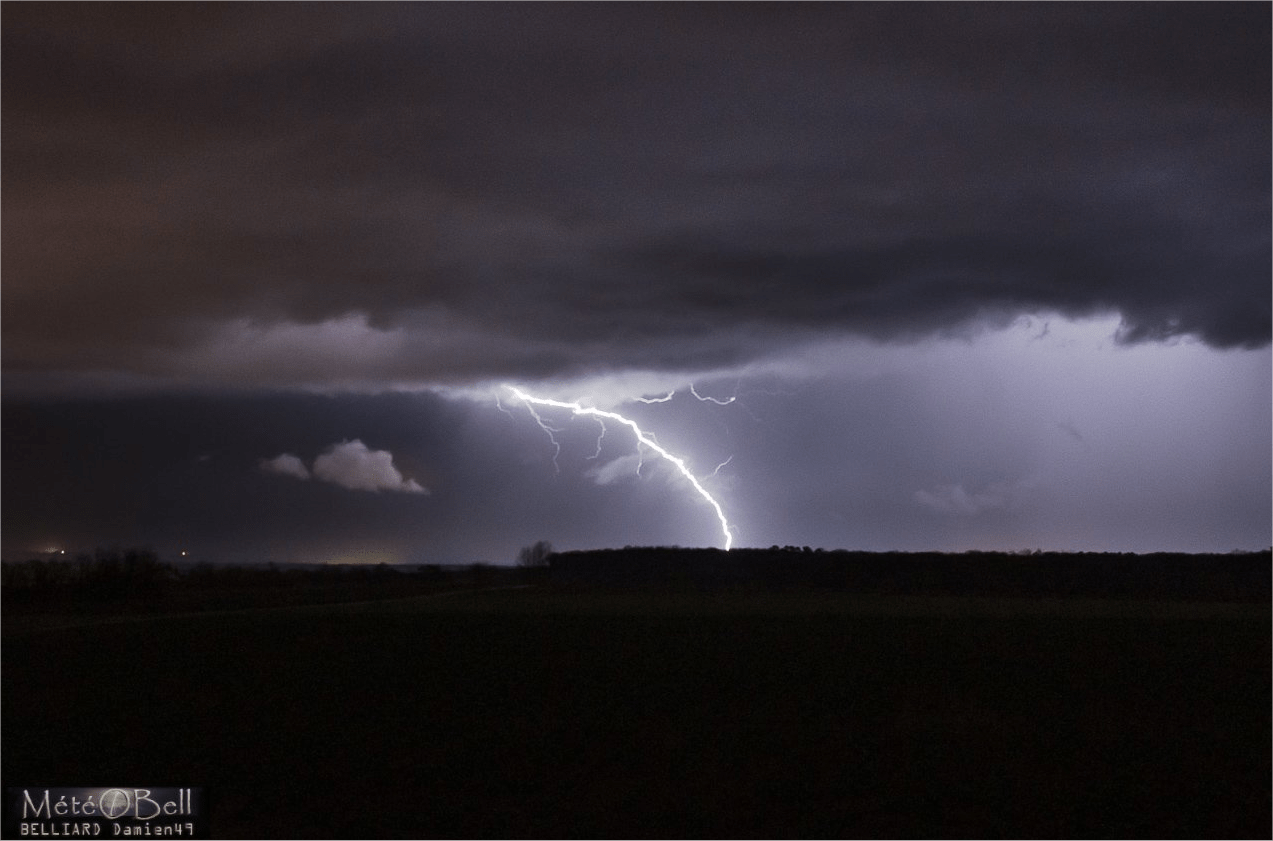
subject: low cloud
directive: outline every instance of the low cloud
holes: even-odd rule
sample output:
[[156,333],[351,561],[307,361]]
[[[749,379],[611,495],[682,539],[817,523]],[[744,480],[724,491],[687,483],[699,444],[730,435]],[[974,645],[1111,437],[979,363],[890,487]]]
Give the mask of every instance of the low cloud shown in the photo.
[[642,458],[637,454],[630,454],[615,459],[605,464],[587,470],[585,475],[598,485],[605,486],[629,479],[636,479],[639,475],[639,470],[642,464]]
[[263,471],[292,476],[298,479],[305,480],[310,479],[310,473],[298,456],[285,453],[270,459],[261,459],[260,466]]
[[1007,508],[1012,500],[1012,492],[1005,483],[994,483],[980,492],[970,493],[963,488],[962,484],[939,486],[932,491],[924,490],[916,491],[913,496],[915,501],[939,513],[960,516],[974,516],[987,511]]
[[393,464],[392,454],[384,450],[371,450],[358,439],[332,445],[314,461],[313,472],[316,478],[354,490],[364,490],[376,492],[382,490],[415,493],[427,493],[426,489],[412,479],[405,479]]
[[[372,450],[356,439],[331,445],[313,461],[312,475],[316,478],[348,489],[378,492],[382,490],[411,493],[428,493],[428,491],[413,479],[404,478],[394,465],[392,454],[384,450]],[[306,480],[310,478],[311,472],[297,456],[285,453],[270,459],[262,459],[259,466],[264,471]]]

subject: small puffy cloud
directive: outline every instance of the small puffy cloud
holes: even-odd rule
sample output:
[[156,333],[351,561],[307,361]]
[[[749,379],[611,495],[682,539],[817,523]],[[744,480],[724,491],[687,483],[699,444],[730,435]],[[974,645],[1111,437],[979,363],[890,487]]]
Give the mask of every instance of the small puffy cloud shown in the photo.
[[393,464],[392,454],[383,450],[371,450],[358,439],[332,445],[314,460],[313,473],[316,478],[354,490],[378,491],[383,490],[413,493],[427,493],[426,489],[412,479],[405,479]]
[[1003,483],[995,483],[978,493],[970,493],[963,488],[962,484],[939,486],[932,491],[920,490],[913,494],[915,501],[940,513],[963,516],[974,516],[988,510],[1007,508],[1012,500],[1010,489]]
[[262,459],[260,463],[261,470],[291,476],[303,480],[310,479],[310,473],[301,460],[296,456],[285,453],[270,459]]
[[637,454],[630,454],[615,459],[605,464],[590,469],[584,474],[598,485],[604,486],[628,479],[637,477],[642,463],[641,457]]

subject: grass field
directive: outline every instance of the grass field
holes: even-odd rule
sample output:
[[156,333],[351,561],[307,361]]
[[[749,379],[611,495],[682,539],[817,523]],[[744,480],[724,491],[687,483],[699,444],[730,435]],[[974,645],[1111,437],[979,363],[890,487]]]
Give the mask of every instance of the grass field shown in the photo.
[[735,596],[569,594],[530,588],[424,597],[374,604],[232,612],[53,628],[6,626],[3,648],[4,785],[204,785],[212,806],[212,831],[218,837],[1032,837],[1270,837],[1270,616],[1268,606],[817,595]]

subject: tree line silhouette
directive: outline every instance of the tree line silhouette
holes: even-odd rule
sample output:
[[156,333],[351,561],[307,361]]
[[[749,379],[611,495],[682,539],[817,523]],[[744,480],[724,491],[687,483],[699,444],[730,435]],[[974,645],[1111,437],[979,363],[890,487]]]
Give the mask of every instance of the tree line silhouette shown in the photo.
[[871,552],[772,546],[768,549],[699,549],[626,547],[622,549],[564,552],[549,556],[550,579],[558,585],[632,589],[685,589],[710,592],[741,591],[825,590],[866,594],[1049,597],[1134,598],[1267,602],[1270,598],[1271,576],[1270,550],[1216,554],[1148,553],[979,552]]
[[651,547],[555,552],[546,540],[522,548],[515,566],[467,565],[215,565],[207,562],[179,566],[163,561],[150,549],[100,549],[68,560],[44,557],[0,564],[0,589],[5,607],[149,610],[237,608],[349,601],[518,584],[575,589],[668,590],[706,592],[773,592],[810,590],[885,595],[1138,598],[1254,602],[1267,602],[1273,592],[1271,550],[1222,554],[1005,552],[874,552],[812,549],[794,546],[731,550]]
[[164,561],[149,548],[101,549],[66,560],[60,557],[38,557],[0,563],[0,590],[5,608],[100,610],[218,609],[350,601],[382,598],[499,583],[500,569],[486,564],[471,564],[453,567],[376,565],[224,565],[205,562],[178,565]]

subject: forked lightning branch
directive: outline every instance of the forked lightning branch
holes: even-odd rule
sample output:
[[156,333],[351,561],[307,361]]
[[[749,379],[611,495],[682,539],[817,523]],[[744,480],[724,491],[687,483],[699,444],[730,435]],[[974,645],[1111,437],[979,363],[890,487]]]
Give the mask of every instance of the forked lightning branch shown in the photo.
[[665,449],[655,440],[644,432],[636,422],[620,414],[583,405],[577,402],[569,402],[533,396],[510,384],[507,389],[525,404],[541,427],[552,437],[553,430],[544,423],[531,407],[536,406],[555,408],[569,411],[575,416],[591,417],[603,422],[609,420],[625,425],[634,433],[639,447],[647,448],[671,464],[690,484],[693,488],[713,509],[719,521],[724,540],[723,547],[727,551],[732,547],[733,537],[730,526],[722,507],[687,466],[684,460]]

